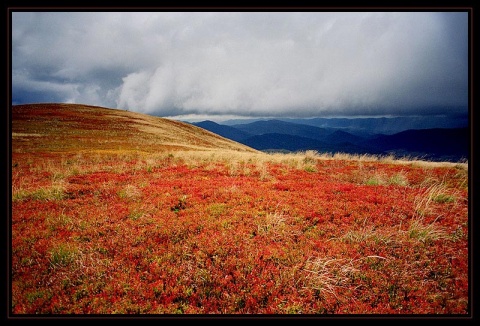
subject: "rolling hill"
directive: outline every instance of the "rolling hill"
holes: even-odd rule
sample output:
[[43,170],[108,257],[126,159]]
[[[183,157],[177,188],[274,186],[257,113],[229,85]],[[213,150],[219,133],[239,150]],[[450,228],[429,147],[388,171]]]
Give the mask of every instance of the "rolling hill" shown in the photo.
[[75,104],[67,104],[47,103],[39,104],[16,105],[12,107],[11,117],[12,123],[12,152],[19,150],[26,152],[67,152],[90,151],[129,151],[156,152],[182,150],[203,150],[220,149],[252,152],[256,150],[201,128],[186,123],[148,115],[115,109]]
[[253,135],[252,134],[234,127],[229,126],[220,124],[209,120],[199,122],[193,124],[202,128],[210,131],[227,138],[238,142],[239,141],[247,138]]
[[282,121],[274,119],[272,120],[258,121],[246,124],[240,124],[233,126],[238,129],[251,135],[259,135],[275,133],[280,134],[286,134],[290,135],[295,136],[305,137],[313,139],[322,140],[328,135],[334,131],[323,128],[301,124]]

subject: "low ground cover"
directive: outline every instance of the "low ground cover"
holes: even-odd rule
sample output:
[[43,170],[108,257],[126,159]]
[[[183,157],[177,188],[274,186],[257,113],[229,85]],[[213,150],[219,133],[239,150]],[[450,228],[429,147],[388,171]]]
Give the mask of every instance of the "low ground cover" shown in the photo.
[[321,155],[312,151],[294,154],[243,153],[232,151],[176,151],[152,152],[112,150],[78,152],[31,152],[18,150],[12,154],[11,261],[11,309],[14,314],[363,314],[469,314],[468,171],[466,163],[434,163],[411,160],[382,159],[364,156]]

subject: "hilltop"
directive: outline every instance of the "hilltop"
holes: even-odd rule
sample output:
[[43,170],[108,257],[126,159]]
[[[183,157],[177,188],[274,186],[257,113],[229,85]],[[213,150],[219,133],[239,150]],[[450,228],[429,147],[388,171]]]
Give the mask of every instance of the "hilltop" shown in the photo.
[[49,104],[40,104],[14,105],[12,109],[12,152],[19,150],[23,152],[65,152],[94,151],[121,152],[136,151],[150,153],[185,150],[202,151],[215,149],[245,152],[257,152],[256,150],[203,129],[186,123],[149,115],[116,109],[76,104],[47,103]]

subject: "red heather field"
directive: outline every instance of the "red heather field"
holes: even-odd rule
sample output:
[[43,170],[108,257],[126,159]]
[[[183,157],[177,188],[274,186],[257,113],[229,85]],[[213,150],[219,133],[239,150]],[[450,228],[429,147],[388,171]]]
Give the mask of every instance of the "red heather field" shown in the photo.
[[313,151],[290,154],[264,154],[187,124],[125,111],[68,104],[18,105],[12,108],[11,299],[11,311],[14,315],[35,314],[346,314],[436,314],[465,316],[470,314],[469,272],[468,173],[467,163],[438,163],[385,157],[319,154]]

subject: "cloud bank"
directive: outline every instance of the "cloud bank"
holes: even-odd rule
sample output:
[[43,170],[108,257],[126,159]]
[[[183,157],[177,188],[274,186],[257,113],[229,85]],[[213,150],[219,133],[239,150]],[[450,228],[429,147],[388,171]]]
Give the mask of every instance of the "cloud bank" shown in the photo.
[[12,12],[12,104],[40,102],[61,102],[91,104],[163,116],[195,115],[280,116],[304,117],[323,116],[436,114],[468,112],[468,12]]

